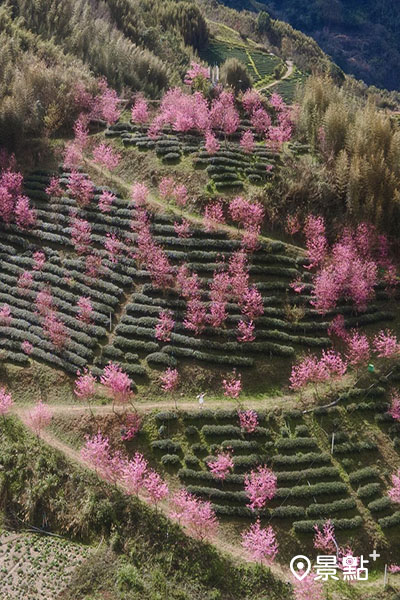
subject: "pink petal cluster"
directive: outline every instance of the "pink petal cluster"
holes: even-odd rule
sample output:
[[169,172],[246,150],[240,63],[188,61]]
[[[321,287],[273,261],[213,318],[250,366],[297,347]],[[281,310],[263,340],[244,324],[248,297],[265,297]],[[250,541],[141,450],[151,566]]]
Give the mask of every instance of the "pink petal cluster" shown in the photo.
[[131,112],[131,118],[133,123],[137,123],[142,124],[146,123],[149,119],[149,113],[148,104],[146,100],[142,97],[138,97],[132,107]]
[[36,251],[33,255],[33,259],[34,263],[33,266],[33,270],[38,271],[42,271],[46,262],[46,256],[44,252],[40,251]]
[[87,220],[73,216],[71,221],[70,228],[71,240],[77,253],[80,255],[88,254],[91,243],[91,225]]
[[397,421],[400,421],[400,393],[397,391],[392,391],[391,396],[391,404],[390,408],[388,412],[393,419]]
[[113,193],[106,190],[104,190],[101,194],[99,199],[98,206],[100,211],[104,213],[109,213],[111,210],[112,205],[116,198],[114,194]]
[[90,298],[85,296],[81,296],[77,302],[77,319],[86,325],[91,323],[93,316],[94,311],[92,303]]
[[388,330],[382,330],[373,338],[373,346],[379,357],[383,358],[387,358],[396,356],[400,354],[400,343],[395,335],[392,331]]
[[73,169],[70,174],[68,179],[67,190],[69,194],[76,202],[79,207],[83,208],[89,205],[94,196],[94,186],[92,182],[84,175]]
[[315,534],[313,542],[314,548],[318,550],[322,550],[326,554],[335,554],[337,547],[334,526],[331,520],[327,520],[323,525],[321,529],[316,525],[314,525]]
[[185,76],[184,83],[187,85],[192,86],[195,81],[200,78],[206,81],[210,77],[208,68],[201,65],[193,61],[192,60],[190,67],[187,72]]
[[124,425],[121,429],[121,441],[130,441],[135,438],[136,434],[137,434],[141,427],[142,421],[140,416],[137,412],[126,415],[126,420]]
[[28,340],[24,340],[21,344],[21,348],[24,353],[29,356],[32,352],[33,350],[33,346]]

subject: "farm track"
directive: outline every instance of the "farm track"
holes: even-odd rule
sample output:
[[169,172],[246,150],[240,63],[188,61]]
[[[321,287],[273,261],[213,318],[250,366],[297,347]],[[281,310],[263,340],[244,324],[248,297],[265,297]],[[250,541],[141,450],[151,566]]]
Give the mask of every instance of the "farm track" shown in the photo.
[[258,89],[259,92],[263,92],[262,91],[273,87],[280,83],[282,80],[286,80],[287,79],[293,74],[294,66],[293,61],[287,59],[286,63],[287,67],[287,71],[286,72],[281,78],[270,83]]
[[[63,454],[66,458],[80,467],[95,472],[82,458],[79,451],[74,449],[62,441],[55,435],[46,430],[41,433],[41,438],[47,445]],[[220,552],[229,553],[235,560],[245,561],[245,554],[237,544],[233,544],[224,539],[219,538],[215,538],[212,543]],[[28,407],[14,407],[13,412],[21,421],[25,427],[32,431],[27,419]],[[284,569],[278,565],[274,565],[270,568],[274,575],[281,579],[288,579],[289,571]],[[79,412],[85,410],[85,407],[74,405],[59,405],[57,410],[53,411],[58,413],[67,412],[73,410]],[[168,517],[171,507],[167,502],[163,501],[157,505]],[[112,413],[112,406],[98,406],[91,409],[101,409],[97,414],[105,414]],[[146,404],[146,409],[150,411],[154,408],[163,406],[171,408],[171,402],[167,403]],[[197,403],[187,403],[188,407],[192,407],[197,406]],[[146,502],[146,497],[139,495],[141,501]]]

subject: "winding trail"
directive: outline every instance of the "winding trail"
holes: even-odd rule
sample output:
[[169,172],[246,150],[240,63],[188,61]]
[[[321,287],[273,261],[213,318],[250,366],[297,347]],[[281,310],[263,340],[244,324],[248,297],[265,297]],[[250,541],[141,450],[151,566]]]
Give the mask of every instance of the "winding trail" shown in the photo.
[[289,78],[293,73],[294,68],[294,64],[292,60],[287,60],[286,63],[287,67],[287,71],[285,73],[281,78],[274,81],[264,86],[260,87],[257,91],[261,92],[262,91],[271,88],[275,86],[282,81]]
[[[46,429],[41,432],[40,437],[47,445],[63,454],[68,460],[82,468],[89,470],[99,476],[94,469],[83,460],[79,451],[76,450],[61,440],[49,430]],[[246,556],[239,543],[234,544],[219,536],[212,539],[211,543],[220,551],[224,553],[229,553],[234,559],[242,562],[246,560]],[[11,412],[20,419],[24,426],[33,432],[27,417],[30,406],[22,406],[14,405]],[[87,410],[87,407],[80,405],[73,405],[51,405],[54,414],[59,414],[71,412],[83,412]],[[271,568],[272,573],[278,578],[286,581],[290,580],[290,571],[275,563]],[[145,413],[161,407],[173,409],[173,403],[169,402],[161,402],[157,403],[145,404]],[[112,406],[108,405],[92,406],[93,412],[99,414],[113,414]],[[172,507],[168,501],[163,501],[158,504],[158,508],[168,517]],[[184,406],[194,408],[198,404],[194,402],[188,402],[180,405],[180,409]],[[147,498],[139,493],[139,499],[148,504]],[[127,407],[125,406],[115,406],[116,410]],[[123,485],[117,484],[123,490]],[[233,406],[234,403],[228,403]]]

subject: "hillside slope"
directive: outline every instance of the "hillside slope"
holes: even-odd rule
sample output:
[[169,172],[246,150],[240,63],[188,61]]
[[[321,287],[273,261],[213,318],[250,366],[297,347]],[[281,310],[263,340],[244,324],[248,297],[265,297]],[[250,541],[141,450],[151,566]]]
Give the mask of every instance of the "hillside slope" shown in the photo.
[[293,27],[313,37],[325,52],[327,52],[344,71],[364,80],[367,84],[392,90],[400,88],[400,78],[397,67],[400,56],[399,30],[400,24],[400,5],[389,0],[372,1],[350,0],[273,0],[225,0],[224,4],[238,10],[265,10],[273,17],[289,22]]

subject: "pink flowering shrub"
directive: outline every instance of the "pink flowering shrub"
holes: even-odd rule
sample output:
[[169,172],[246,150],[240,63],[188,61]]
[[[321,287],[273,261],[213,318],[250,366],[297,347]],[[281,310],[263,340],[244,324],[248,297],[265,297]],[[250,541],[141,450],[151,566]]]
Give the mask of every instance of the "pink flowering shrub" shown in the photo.
[[135,207],[139,208],[145,206],[149,195],[149,191],[146,185],[141,183],[136,183],[132,186],[131,195],[131,199]]
[[367,336],[356,331],[354,331],[347,337],[347,351],[346,356],[348,361],[350,365],[355,366],[359,366],[368,363],[370,356],[370,345]]
[[327,520],[323,525],[321,529],[316,525],[314,525],[315,534],[313,544],[315,549],[321,550],[326,554],[335,554],[337,547],[334,526],[331,520]]
[[400,395],[398,391],[392,391],[391,396],[391,404],[388,413],[394,420],[399,421],[400,421]]
[[94,186],[92,182],[82,174],[75,170],[70,172],[69,179],[68,178],[67,190],[71,198],[75,199],[77,204],[81,209],[89,205],[94,196]]
[[77,302],[77,319],[83,323],[87,325],[91,323],[93,316],[94,309],[90,297],[81,296]]
[[209,69],[193,61],[192,60],[190,67],[187,72],[185,76],[184,82],[186,85],[193,86],[198,79],[204,80],[208,80],[210,76],[209,73]]
[[113,203],[116,199],[115,195],[111,192],[110,192],[106,190],[101,193],[99,200],[98,205],[99,210],[104,213],[109,213],[111,212],[111,208]]
[[33,270],[38,271],[42,271],[46,262],[46,255],[41,251],[37,251],[33,253],[33,259],[34,263],[33,266]]
[[159,502],[168,496],[169,492],[168,486],[166,482],[164,482],[158,473],[152,470],[147,474],[147,475],[143,482],[143,486],[147,493],[150,503],[155,505],[156,507]]
[[61,319],[56,312],[51,312],[44,316],[43,329],[45,336],[49,338],[56,350],[61,351],[65,349],[68,345],[70,341],[70,337],[67,329],[65,325]]
[[237,326],[237,333],[238,331],[237,341],[246,343],[251,342],[255,340],[255,334],[254,336],[255,327],[253,321],[246,322],[240,319]]
[[253,152],[255,147],[255,143],[254,136],[251,130],[246,130],[243,134],[240,140],[240,145],[243,150],[247,153],[251,153]]
[[149,119],[150,115],[149,114],[148,104],[146,100],[142,97],[138,97],[132,107],[131,112],[131,118],[133,123],[137,123],[142,124],[146,123]]
[[293,588],[294,586],[294,596],[295,600],[323,600],[325,597],[323,583],[319,580],[315,580],[315,573],[310,573],[300,580],[298,579],[294,579]]
[[244,482],[245,492],[250,501],[247,505],[251,510],[262,509],[268,500],[270,500],[275,496],[277,487],[277,477],[268,467],[259,465],[256,470],[251,471],[251,473],[245,475]]
[[190,223],[186,219],[182,219],[181,223],[179,223],[175,221],[174,224],[174,230],[176,234],[177,234],[179,238],[186,239],[190,238],[192,234],[191,232]]
[[271,564],[274,560],[278,552],[278,544],[275,533],[271,525],[265,529],[261,528],[260,521],[259,519],[249,527],[250,528],[242,532],[242,546],[250,559],[261,564]]
[[91,225],[87,220],[76,217],[72,217],[70,228],[71,238],[72,243],[74,246],[76,251],[79,255],[88,254],[91,243]]
[[24,296],[27,295],[33,284],[33,278],[32,274],[28,271],[23,271],[18,278],[17,283],[17,287],[20,294]]
[[374,349],[377,353],[378,357],[383,358],[387,358],[397,356],[400,354],[400,344],[396,336],[392,331],[388,330],[382,330],[373,338],[373,345]]
[[205,206],[204,219],[205,231],[210,232],[215,231],[219,225],[225,224],[225,219],[222,202],[220,201],[216,201]]
[[207,131],[205,137],[205,148],[208,154],[212,155],[217,153],[219,151],[220,147],[220,143],[216,136],[210,131]]

